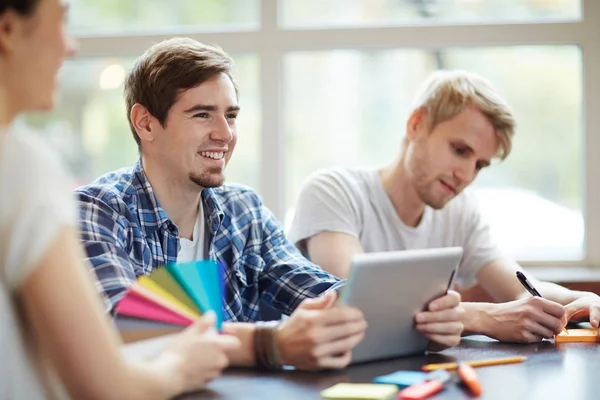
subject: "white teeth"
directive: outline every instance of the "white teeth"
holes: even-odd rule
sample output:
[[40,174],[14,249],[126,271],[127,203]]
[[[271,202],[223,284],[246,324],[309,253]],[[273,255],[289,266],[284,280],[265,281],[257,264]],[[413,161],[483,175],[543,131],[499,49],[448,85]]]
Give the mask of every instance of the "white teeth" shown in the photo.
[[218,160],[223,158],[224,156],[224,152],[204,152],[204,151],[200,153],[202,157],[207,157]]

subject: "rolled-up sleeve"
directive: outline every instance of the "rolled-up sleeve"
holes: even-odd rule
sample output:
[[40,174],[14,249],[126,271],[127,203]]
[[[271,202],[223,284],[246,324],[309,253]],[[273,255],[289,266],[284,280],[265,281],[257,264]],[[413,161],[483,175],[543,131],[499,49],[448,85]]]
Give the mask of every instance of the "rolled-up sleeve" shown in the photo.
[[271,212],[265,207],[261,205],[261,210],[263,225],[262,256],[266,264],[261,277],[260,285],[263,299],[271,306],[287,314],[291,314],[304,299],[317,297],[330,290],[338,290],[343,286],[343,281],[325,271],[302,256],[299,251],[286,237],[279,223]]

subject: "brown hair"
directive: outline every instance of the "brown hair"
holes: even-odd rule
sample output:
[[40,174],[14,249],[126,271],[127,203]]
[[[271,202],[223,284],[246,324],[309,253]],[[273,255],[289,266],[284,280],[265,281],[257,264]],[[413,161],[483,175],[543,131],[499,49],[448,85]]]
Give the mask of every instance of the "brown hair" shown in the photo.
[[160,123],[164,128],[169,111],[182,91],[195,87],[220,74],[226,74],[231,80],[238,95],[238,89],[232,74],[234,64],[232,59],[221,49],[217,47],[203,44],[190,38],[173,38],[155,44],[136,60],[134,67],[128,75],[125,83],[124,92],[127,110],[127,115],[132,133],[141,151],[141,143],[131,119],[131,111],[134,105],[138,103],[146,108]]
[[480,76],[466,71],[456,70],[452,71],[436,71],[429,77],[416,97],[414,106],[415,110],[421,108],[425,108],[431,131],[440,123],[452,119],[470,106],[475,107],[485,115],[496,131],[500,144],[497,156],[503,160],[509,155],[516,126],[516,122],[511,108],[496,92],[492,86],[487,80]]
[[40,0],[0,0],[0,15],[7,11],[13,10],[20,14],[24,16],[29,16],[33,14]]

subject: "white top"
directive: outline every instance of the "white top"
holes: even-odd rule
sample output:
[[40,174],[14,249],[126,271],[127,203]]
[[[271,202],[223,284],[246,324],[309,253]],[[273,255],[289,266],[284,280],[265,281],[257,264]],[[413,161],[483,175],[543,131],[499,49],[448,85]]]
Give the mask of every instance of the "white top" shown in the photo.
[[311,176],[303,186],[299,197],[294,219],[288,235],[290,240],[306,253],[306,248],[301,241],[324,231],[340,232],[348,234],[360,240],[364,252],[396,251],[401,250],[461,246],[464,251],[456,282],[462,290],[475,284],[478,270],[488,263],[500,259],[503,255],[492,239],[489,227],[481,215],[474,195],[464,192],[453,199],[441,210],[435,210],[430,207],[426,207],[418,227],[409,227],[400,220],[390,199],[384,189],[377,170],[362,168],[338,168],[319,172]]
[[36,353],[26,319],[19,309],[18,291],[37,266],[41,256],[49,249],[60,229],[67,225],[76,226],[75,208],[72,202],[70,182],[57,160],[50,155],[49,146],[30,133],[21,131],[0,134],[0,222],[0,399],[41,399],[61,397],[55,374],[39,365],[47,365]]
[[184,238],[179,238],[179,249],[177,259],[178,264],[192,261],[203,260],[207,254],[208,244],[205,238],[205,220],[203,208],[202,199],[200,199],[198,213],[191,240]]

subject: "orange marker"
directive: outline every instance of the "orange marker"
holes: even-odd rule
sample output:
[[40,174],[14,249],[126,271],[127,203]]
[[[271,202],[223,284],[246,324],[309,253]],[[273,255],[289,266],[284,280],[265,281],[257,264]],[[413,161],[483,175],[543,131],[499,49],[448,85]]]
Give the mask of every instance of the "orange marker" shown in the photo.
[[428,374],[427,380],[408,387],[400,391],[397,398],[400,400],[419,400],[424,399],[442,390],[445,384],[450,381],[451,375],[447,371],[439,370]]
[[467,363],[462,362],[458,365],[457,372],[460,379],[476,398],[481,395],[482,391],[481,385],[477,377],[475,370],[469,365]]

